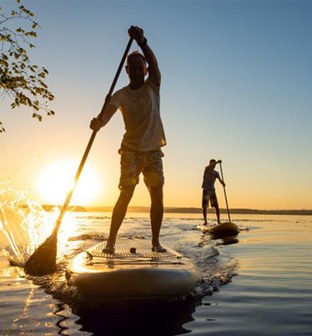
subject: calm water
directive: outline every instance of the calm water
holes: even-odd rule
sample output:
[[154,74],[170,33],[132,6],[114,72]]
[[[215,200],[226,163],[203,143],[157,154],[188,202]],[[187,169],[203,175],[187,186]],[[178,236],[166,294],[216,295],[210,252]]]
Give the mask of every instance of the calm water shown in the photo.
[[[196,290],[194,298],[183,303],[163,305],[147,305],[143,306],[110,302],[96,312],[76,307],[73,298],[75,292],[64,284],[64,268],[70,259],[80,251],[106,238],[109,227],[109,213],[69,213],[64,220],[59,237],[65,241],[60,243],[60,271],[53,276],[32,278],[25,276],[22,268],[10,266],[6,254],[13,255],[3,234],[0,234],[2,254],[0,258],[0,335],[127,335],[175,335],[187,333],[193,335],[275,335],[288,336],[312,335],[312,273],[311,260],[312,216],[304,216],[232,215],[232,221],[240,226],[242,230],[235,241],[211,240],[208,235],[204,235],[195,227],[202,222],[200,214],[165,214],[162,232],[162,242],[192,259],[202,271],[203,281]],[[148,214],[129,213],[121,229],[119,237],[141,236],[150,239],[150,230]],[[4,215],[6,209],[2,209],[2,224]]]

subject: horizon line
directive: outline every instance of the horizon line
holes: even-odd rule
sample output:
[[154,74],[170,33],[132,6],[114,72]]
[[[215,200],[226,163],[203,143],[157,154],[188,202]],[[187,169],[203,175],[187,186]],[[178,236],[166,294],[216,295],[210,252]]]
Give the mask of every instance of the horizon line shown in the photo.
[[[233,208],[229,210],[230,213],[241,214],[282,214],[305,215],[312,215],[312,209],[265,209],[243,208]],[[109,212],[113,210],[113,206],[87,206],[75,205],[71,205],[66,208],[70,211],[83,212]],[[164,208],[164,213],[202,213],[202,208],[198,207],[176,207],[173,206]],[[143,212],[141,213],[149,212],[150,208],[149,206],[128,206],[128,212]],[[44,204],[42,206],[44,210],[49,211],[56,207],[62,207],[63,205]],[[220,208],[220,213],[227,213],[228,211],[226,208]]]

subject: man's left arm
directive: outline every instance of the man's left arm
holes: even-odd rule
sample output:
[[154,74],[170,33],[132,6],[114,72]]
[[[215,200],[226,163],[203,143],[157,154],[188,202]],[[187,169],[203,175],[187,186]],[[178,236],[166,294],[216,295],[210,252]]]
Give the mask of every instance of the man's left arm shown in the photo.
[[224,188],[225,186],[225,182],[221,179],[219,175],[218,174],[218,179],[223,186]]
[[148,64],[149,78],[155,85],[159,87],[161,82],[161,74],[159,69],[158,62],[154,53],[148,44],[148,42],[145,36],[144,37],[144,32],[142,28],[132,26],[129,30],[129,35],[136,40],[137,43],[141,49]]

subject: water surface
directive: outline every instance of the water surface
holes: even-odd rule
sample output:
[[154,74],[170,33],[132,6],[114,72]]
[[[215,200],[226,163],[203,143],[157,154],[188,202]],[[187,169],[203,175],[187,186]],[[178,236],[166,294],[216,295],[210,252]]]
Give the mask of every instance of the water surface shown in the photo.
[[[2,234],[1,242],[2,254],[0,258],[0,335],[124,335],[128,333],[135,335],[175,335],[188,333],[194,335],[299,335],[311,335],[312,319],[312,293],[311,288],[312,278],[311,259],[312,216],[302,216],[236,215],[231,220],[243,228],[236,241],[211,240],[210,235],[204,235],[195,227],[203,222],[199,214],[165,214],[162,232],[162,242],[193,260],[202,271],[202,281],[193,300],[188,300],[182,304],[152,305],[123,304],[110,302],[97,314],[78,308],[71,302],[74,292],[65,285],[64,272],[67,263],[80,251],[106,238],[108,233],[110,217],[110,213],[70,213],[63,224],[60,234],[67,238],[60,248],[60,269],[54,276],[32,278],[25,275],[22,268],[10,266],[3,251],[9,249]],[[142,236],[150,240],[150,227],[148,214],[129,213],[120,231],[119,237]]]

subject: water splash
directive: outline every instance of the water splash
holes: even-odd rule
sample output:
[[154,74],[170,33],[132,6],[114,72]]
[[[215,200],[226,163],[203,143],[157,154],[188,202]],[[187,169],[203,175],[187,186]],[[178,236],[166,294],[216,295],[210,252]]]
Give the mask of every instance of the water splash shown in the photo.
[[25,263],[36,248],[50,233],[53,227],[53,218],[56,214],[52,213],[48,213],[42,208],[41,204],[29,198],[25,192],[18,191],[2,183],[0,193],[0,245],[1,253],[13,263],[20,266],[24,265]]
[[8,223],[6,215],[5,210],[1,204],[0,205],[0,229],[10,246],[15,256],[19,258],[17,259],[21,259],[22,257],[18,247],[15,242],[14,234],[10,228],[10,226]]

